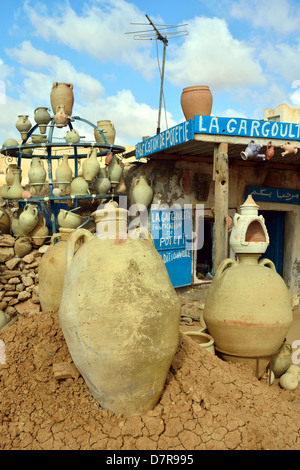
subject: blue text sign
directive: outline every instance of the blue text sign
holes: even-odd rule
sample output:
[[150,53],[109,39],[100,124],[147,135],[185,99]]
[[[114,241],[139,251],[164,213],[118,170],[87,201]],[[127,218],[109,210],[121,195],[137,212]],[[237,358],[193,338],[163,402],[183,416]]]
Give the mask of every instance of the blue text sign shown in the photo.
[[262,201],[266,202],[279,203],[294,204],[299,205],[300,201],[300,191],[295,190],[275,188],[251,186],[247,188],[246,197],[251,194],[255,202],[256,201]]

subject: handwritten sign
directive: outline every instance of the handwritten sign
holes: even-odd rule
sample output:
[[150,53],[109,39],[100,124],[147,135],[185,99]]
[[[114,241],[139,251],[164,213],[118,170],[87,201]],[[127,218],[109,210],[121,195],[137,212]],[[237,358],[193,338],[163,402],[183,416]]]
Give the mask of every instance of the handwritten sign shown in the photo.
[[263,138],[274,139],[279,139],[291,141],[300,140],[300,124],[247,119],[218,117],[210,116],[195,116],[194,122],[195,120],[194,133],[196,134],[229,135],[243,137]]
[[175,126],[152,137],[144,141],[137,144],[135,148],[135,152],[136,160],[146,156],[180,144],[193,140],[194,136],[193,125],[193,120],[191,119]]
[[260,187],[251,186],[247,188],[246,194],[246,198],[250,193],[255,201],[260,201],[276,203],[280,203],[293,204],[297,205],[300,204],[300,191],[294,190],[276,188]]

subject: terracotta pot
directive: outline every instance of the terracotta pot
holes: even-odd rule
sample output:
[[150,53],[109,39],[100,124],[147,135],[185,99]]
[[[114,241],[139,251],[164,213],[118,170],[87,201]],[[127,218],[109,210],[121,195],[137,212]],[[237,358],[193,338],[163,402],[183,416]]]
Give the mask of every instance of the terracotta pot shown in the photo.
[[20,183],[21,175],[21,170],[17,168],[12,169],[13,175],[13,183],[12,185],[7,192],[6,197],[8,199],[20,199],[24,190]]
[[187,335],[203,348],[209,352],[213,354],[215,354],[214,341],[213,337],[210,335],[201,331],[186,331],[182,333],[186,335]]
[[26,115],[19,115],[18,118],[16,125],[17,130],[19,131],[23,140],[25,140],[27,139],[27,135],[29,131],[31,128],[31,124],[28,118],[30,116]]
[[[101,120],[97,121],[97,128],[104,131],[104,135],[109,145],[114,145],[116,134],[116,132],[114,126],[111,122],[110,120]],[[94,130],[94,134],[96,142],[105,144],[105,142],[100,132],[95,129]]]
[[146,177],[142,176],[140,176],[133,184],[133,189],[132,193],[133,201],[136,204],[141,204],[147,207],[149,206],[153,198],[153,190],[149,183],[148,182]]
[[51,106],[55,116],[58,111],[58,106],[63,105],[65,114],[70,117],[72,115],[73,103],[74,105],[73,85],[68,83],[58,82],[54,82],[52,88],[50,96]]
[[82,165],[82,170],[84,179],[89,182],[96,178],[100,170],[100,165],[97,158],[97,148],[90,148],[88,152],[87,157],[84,161]]
[[64,190],[65,190],[72,180],[72,170],[68,162],[68,154],[64,154],[60,160],[59,158],[58,165],[58,166],[56,170],[56,181],[59,189]]
[[71,191],[71,195],[86,195],[90,194],[90,192],[88,184],[84,178],[82,177],[76,177],[78,178],[74,178],[70,186]]
[[272,359],[272,369],[275,375],[275,377],[279,377],[284,373],[285,373],[291,364],[292,352],[292,348],[290,344],[286,342],[286,339],[280,349],[279,353],[275,355]]
[[67,228],[75,229],[80,225],[83,223],[83,218],[79,215],[73,212],[64,210],[65,209],[61,209],[58,215],[58,222],[60,226],[60,227]]
[[114,155],[112,156],[112,160],[110,163],[107,168],[108,170],[108,175],[112,185],[112,187],[116,187],[119,184],[121,176],[123,172],[122,166],[120,164],[118,158]]
[[182,110],[186,120],[193,119],[195,115],[209,116],[211,114],[213,99],[212,94],[208,86],[191,86],[183,89],[181,96],[181,104]]
[[49,232],[49,230],[47,226],[46,225],[46,221],[44,217],[40,214],[38,216],[38,222],[35,228],[30,232],[30,236],[33,244],[35,247],[39,247],[43,245],[48,236]]
[[21,213],[19,217],[19,225],[23,235],[25,235],[29,233],[37,226],[38,220],[38,210],[36,206],[37,205],[31,204],[30,203],[25,205],[24,209]]
[[[123,416],[142,415],[156,405],[162,392],[168,372],[177,348],[179,335],[180,307],[177,295],[170,281],[164,262],[151,241],[143,239],[109,239],[101,240],[86,230],[80,228],[70,236],[67,245],[67,265],[62,297],[59,310],[59,321],[73,360],[94,397],[99,401],[101,407]],[[116,278],[122,281],[116,283]]]
[[73,144],[79,143],[80,141],[80,137],[78,133],[75,129],[70,130],[72,131],[68,131],[65,137],[65,141],[68,143]]
[[22,176],[22,171],[18,165],[14,164],[10,164],[6,169],[6,175],[5,177],[6,183],[9,187],[13,185],[14,178],[13,169],[19,169],[20,171],[20,182],[21,184]]
[[47,126],[51,120],[51,117],[49,113],[49,108],[47,107],[37,107],[34,111],[34,117],[35,121],[39,126],[39,127],[41,134],[45,134]]
[[36,194],[40,194],[46,179],[46,171],[43,165],[43,164],[42,160],[38,157],[33,157],[31,161],[30,170],[29,168],[28,174],[29,182],[32,184]]

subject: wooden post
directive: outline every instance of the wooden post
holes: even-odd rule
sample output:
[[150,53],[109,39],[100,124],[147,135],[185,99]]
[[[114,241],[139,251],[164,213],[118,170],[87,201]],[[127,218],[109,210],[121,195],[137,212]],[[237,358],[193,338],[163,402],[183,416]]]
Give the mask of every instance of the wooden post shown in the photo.
[[214,234],[215,232],[214,247],[214,271],[215,273],[221,261],[228,257],[228,193],[229,183],[228,160],[228,144],[222,143],[215,146],[214,153],[214,159],[213,178],[215,182],[215,227]]

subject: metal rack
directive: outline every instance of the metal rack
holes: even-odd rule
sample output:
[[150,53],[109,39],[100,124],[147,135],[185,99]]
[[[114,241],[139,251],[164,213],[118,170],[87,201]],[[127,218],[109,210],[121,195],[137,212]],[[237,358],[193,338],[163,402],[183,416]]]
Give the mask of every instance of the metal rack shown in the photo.
[[[72,122],[77,121],[84,122],[100,133],[104,143],[92,142],[67,143],[53,142],[53,131],[56,126],[53,117],[48,125],[49,129],[48,139],[46,143],[26,144],[30,137],[39,126],[37,124],[32,127],[28,133],[27,137],[19,146],[7,147],[3,149],[3,153],[9,156],[17,159],[19,168],[21,165],[22,158],[28,159],[39,158],[43,160],[47,160],[48,168],[48,181],[43,184],[49,184],[49,196],[34,196],[29,199],[3,199],[7,202],[17,202],[22,205],[31,202],[45,203],[49,206],[51,217],[52,233],[56,233],[56,221],[54,216],[55,212],[55,204],[66,202],[70,200],[74,202],[74,208],[78,208],[78,201],[86,199],[105,199],[119,197],[119,194],[115,195],[112,188],[112,193],[106,194],[74,195],[57,196],[53,195],[53,187],[55,184],[53,180],[52,162],[61,158],[63,155],[53,155],[52,150],[56,148],[62,149],[68,149],[73,148],[74,154],[69,154],[69,158],[74,159],[75,175],[75,179],[78,175],[78,159],[82,159],[87,157],[87,153],[78,154],[77,148],[89,148],[94,147],[99,148],[99,152],[97,152],[97,156],[103,156],[110,152],[117,154],[125,152],[125,148],[121,146],[111,145],[107,142],[105,135],[105,131],[99,128],[91,122],[78,116],[72,116],[69,120],[68,125],[69,129],[73,130]],[[26,149],[36,149],[41,148],[45,150],[45,154],[28,155],[22,152]]]

